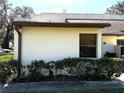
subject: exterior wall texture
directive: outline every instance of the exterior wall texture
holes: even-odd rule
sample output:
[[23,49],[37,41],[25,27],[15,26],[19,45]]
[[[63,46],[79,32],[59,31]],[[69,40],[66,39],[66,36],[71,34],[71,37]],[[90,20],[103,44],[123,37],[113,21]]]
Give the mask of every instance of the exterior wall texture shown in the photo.
[[102,55],[104,56],[106,52],[108,52],[115,53],[116,51],[115,47],[117,44],[117,39],[124,39],[124,36],[102,36]]
[[[101,58],[101,48],[102,50],[101,43],[101,29],[99,28],[64,28],[46,27],[23,27],[22,36],[22,64],[24,65],[29,64],[34,60],[46,60],[44,61],[59,60],[64,58],[73,57],[79,57],[79,35],[84,33],[85,34],[97,34],[97,58]],[[15,34],[15,60],[17,57],[17,48],[18,42],[16,41],[17,39],[16,32]]]

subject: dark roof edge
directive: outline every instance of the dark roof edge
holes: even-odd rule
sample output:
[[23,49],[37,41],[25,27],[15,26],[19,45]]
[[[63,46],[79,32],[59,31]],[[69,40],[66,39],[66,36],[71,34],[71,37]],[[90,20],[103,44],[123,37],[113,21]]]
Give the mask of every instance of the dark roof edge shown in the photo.
[[111,34],[107,33],[109,34],[106,33],[101,34],[104,36],[124,36],[124,34]]
[[124,18],[123,20],[121,19],[82,19],[78,18],[80,19],[76,18],[78,19],[74,18],[66,18],[65,21],[68,22],[68,20],[97,20],[110,21],[124,21]]
[[37,27],[85,27],[98,28],[102,28],[111,26],[111,24],[107,23],[52,23],[44,22],[40,22],[26,21],[13,21],[12,24],[17,26],[21,26],[34,27],[32,26]]

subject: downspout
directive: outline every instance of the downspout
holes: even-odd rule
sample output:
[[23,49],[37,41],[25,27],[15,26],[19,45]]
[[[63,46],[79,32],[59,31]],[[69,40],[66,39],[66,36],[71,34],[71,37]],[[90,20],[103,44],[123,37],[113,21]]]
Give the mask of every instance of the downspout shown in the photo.
[[[18,34],[18,60],[20,63],[21,66],[22,64],[21,55],[22,51],[22,47],[21,49],[22,45],[22,39],[21,26],[15,26],[15,29]],[[18,79],[22,78],[21,77],[21,67],[19,67]]]
[[15,26],[15,29],[18,34],[18,61],[21,62],[21,53],[22,51],[21,52],[22,48],[21,50],[22,42],[22,34],[20,30],[22,28],[19,26]]

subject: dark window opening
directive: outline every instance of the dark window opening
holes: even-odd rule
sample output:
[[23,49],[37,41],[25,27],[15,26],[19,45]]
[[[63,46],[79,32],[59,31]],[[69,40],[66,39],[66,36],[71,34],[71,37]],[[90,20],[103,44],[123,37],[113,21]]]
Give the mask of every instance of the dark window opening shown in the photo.
[[121,47],[121,55],[124,55],[124,47]]
[[124,45],[124,40],[117,40],[117,45]]
[[96,34],[80,34],[80,57],[96,57]]
[[122,39],[118,39],[117,41],[117,45],[121,45],[120,49],[121,47],[121,55],[124,55],[124,40]]

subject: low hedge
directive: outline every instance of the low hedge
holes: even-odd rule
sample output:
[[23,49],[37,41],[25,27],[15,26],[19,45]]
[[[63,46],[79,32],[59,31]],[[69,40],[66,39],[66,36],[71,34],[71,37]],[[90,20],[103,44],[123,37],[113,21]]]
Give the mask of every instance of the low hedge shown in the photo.
[[[38,61],[34,61],[29,65],[27,67],[29,74],[19,80],[28,82],[33,81],[41,81],[46,80],[44,81],[51,80],[87,80],[91,81],[95,80],[110,80],[114,79],[119,76],[120,76],[120,74],[124,72],[124,59],[114,58],[104,58],[97,60],[86,59],[74,58],[66,58],[66,59],[55,61],[51,61],[47,63],[42,60]],[[18,80],[19,72],[22,66],[21,66],[20,62],[12,60],[8,61],[0,62],[0,83],[7,83],[12,81],[16,81]],[[56,70],[67,69],[65,68],[70,68],[67,70],[69,75],[70,76],[66,75],[58,74],[55,75],[53,71],[53,70],[58,71]],[[44,70],[41,68],[46,68],[49,73],[48,76],[44,76],[40,71]],[[70,75],[73,74],[72,76]]]
[[91,62],[81,62],[77,65],[76,69],[77,69],[78,76],[82,77],[81,78],[81,79],[86,80],[108,80],[115,79],[115,78],[120,76],[124,71],[124,61],[123,59],[107,58],[102,58],[104,59],[95,60]]
[[55,63],[56,69],[63,69],[65,67],[76,67],[78,63],[83,62],[94,62],[95,60],[88,59],[74,58],[66,58],[62,60],[55,61],[52,63]]
[[[65,80],[66,77],[67,79],[67,75],[58,75],[53,75],[52,69],[56,70],[56,72],[59,69],[71,68],[68,71],[69,74],[73,74],[72,73],[76,75],[76,76],[73,76],[77,78],[78,77],[79,80],[93,80],[91,81],[96,80],[94,81],[99,80],[110,80],[114,79],[119,76],[120,76],[120,74],[124,72],[124,59],[114,58],[104,58],[97,60],[86,59],[74,58],[66,58],[66,59],[55,61],[53,61],[46,63],[45,62],[41,60],[42,61],[33,61],[31,65],[28,66],[28,67],[30,74],[27,76],[29,81],[43,81],[39,79],[44,76],[40,73],[41,69],[42,68],[46,68],[48,69],[50,74],[49,75],[48,77],[52,77],[51,79],[57,80],[56,76],[57,77],[63,77],[62,79],[63,80]],[[54,64],[54,67],[51,68],[51,63]],[[65,77],[64,79],[64,76],[66,76]]]

